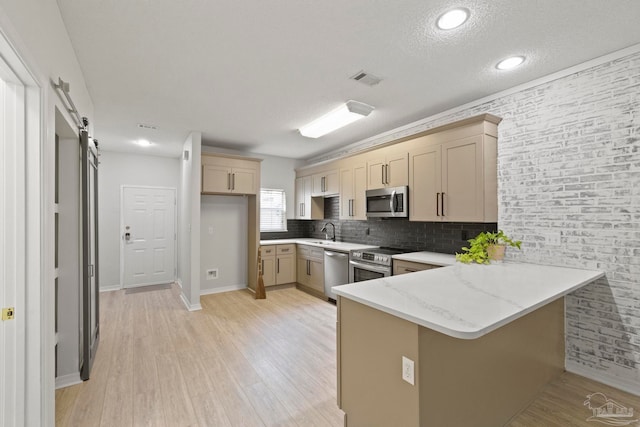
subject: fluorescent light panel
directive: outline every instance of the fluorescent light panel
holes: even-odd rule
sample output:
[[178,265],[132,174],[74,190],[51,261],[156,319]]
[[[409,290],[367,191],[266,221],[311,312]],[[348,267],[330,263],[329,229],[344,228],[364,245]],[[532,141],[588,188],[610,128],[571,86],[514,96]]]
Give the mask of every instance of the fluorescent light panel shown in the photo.
[[334,110],[306,125],[300,128],[299,131],[303,136],[311,138],[318,138],[367,116],[373,111],[374,107],[358,101],[349,101]]

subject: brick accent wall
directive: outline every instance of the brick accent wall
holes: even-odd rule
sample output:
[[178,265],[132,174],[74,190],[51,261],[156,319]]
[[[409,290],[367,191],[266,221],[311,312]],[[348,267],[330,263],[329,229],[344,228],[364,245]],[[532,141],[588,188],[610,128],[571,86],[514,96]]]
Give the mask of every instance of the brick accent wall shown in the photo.
[[522,252],[509,251],[508,257],[519,261],[600,270],[606,272],[606,277],[566,297],[566,365],[568,369],[640,395],[640,53],[634,53],[546,83],[440,115],[432,121],[426,119],[415,126],[400,130],[332,154],[338,157],[362,147],[378,144],[482,113],[491,113],[503,118],[498,130],[499,204],[499,227],[513,237],[523,241]]

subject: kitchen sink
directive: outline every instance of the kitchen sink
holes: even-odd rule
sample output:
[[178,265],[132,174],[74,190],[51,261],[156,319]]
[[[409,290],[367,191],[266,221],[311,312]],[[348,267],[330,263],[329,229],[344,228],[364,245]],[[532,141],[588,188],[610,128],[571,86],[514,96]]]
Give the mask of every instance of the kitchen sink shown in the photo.
[[328,241],[309,241],[308,243],[312,244],[325,245],[334,245],[338,244],[338,242]]

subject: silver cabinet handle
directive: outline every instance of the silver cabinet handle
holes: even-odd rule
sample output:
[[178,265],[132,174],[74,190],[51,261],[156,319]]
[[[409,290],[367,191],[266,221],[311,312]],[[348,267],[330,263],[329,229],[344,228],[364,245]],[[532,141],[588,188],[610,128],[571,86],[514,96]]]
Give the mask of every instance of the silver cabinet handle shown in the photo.
[[231,190],[231,175],[229,172],[227,175],[227,184],[228,190]]
[[234,190],[235,190],[235,173],[233,173],[232,176],[232,185],[231,189]]
[[385,170],[385,178],[386,184],[389,184],[389,166],[387,163]]
[[443,191],[441,194],[441,212],[443,217],[445,216],[444,203],[444,198],[445,194]]
[[276,273],[279,274],[279,259],[280,261],[279,257],[276,261],[277,261],[277,268]]
[[381,168],[381,182],[384,186],[385,182],[385,166],[387,166],[383,164]]
[[439,200],[440,194],[438,191],[436,194],[436,212],[437,216],[440,216],[439,207]]

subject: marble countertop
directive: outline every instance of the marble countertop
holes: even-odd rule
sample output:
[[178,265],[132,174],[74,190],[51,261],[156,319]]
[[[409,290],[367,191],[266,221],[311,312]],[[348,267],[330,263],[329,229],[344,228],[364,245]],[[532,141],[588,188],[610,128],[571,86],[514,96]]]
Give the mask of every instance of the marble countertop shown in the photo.
[[478,338],[559,298],[603,276],[604,272],[513,262],[502,262],[489,265],[464,264],[459,263],[446,267],[338,286],[332,288],[337,295],[363,304],[425,327],[456,338],[467,339]]
[[295,238],[291,239],[265,240],[260,241],[260,246],[290,244],[301,244],[324,248],[325,249],[342,252],[348,252],[352,250],[371,248],[374,248],[378,246],[345,242],[335,242],[328,240],[313,238]]
[[424,251],[422,252],[415,252],[393,255],[392,258],[400,260],[420,263],[441,266],[448,266],[452,265],[456,263],[455,255],[446,254]]

